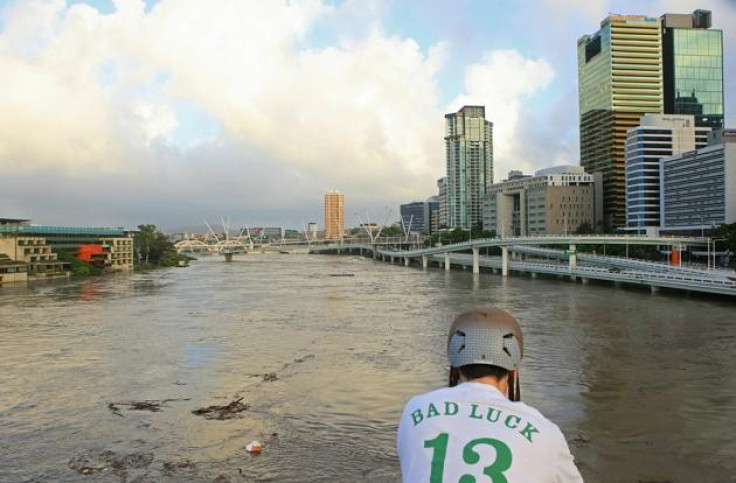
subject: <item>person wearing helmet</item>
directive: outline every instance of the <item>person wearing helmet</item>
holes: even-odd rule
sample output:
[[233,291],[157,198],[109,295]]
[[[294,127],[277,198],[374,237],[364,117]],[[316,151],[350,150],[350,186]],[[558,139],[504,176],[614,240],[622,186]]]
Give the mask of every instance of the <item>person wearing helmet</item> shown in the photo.
[[455,483],[488,482],[495,483],[518,482],[583,482],[561,430],[535,409],[520,401],[519,367],[524,351],[522,330],[515,318],[499,309],[480,309],[463,313],[456,318],[450,329],[447,346],[450,365],[449,387],[412,398],[405,406],[398,429],[397,448],[404,482]]

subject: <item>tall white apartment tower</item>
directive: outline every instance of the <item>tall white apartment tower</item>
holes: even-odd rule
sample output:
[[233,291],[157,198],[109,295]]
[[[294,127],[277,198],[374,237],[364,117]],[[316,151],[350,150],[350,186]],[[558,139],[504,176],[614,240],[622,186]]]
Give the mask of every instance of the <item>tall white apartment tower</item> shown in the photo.
[[485,106],[464,106],[459,112],[445,115],[446,127],[445,135],[446,153],[446,223],[449,228],[469,228],[482,226],[482,202],[487,189],[493,182],[493,141],[492,134],[493,124],[485,119]]

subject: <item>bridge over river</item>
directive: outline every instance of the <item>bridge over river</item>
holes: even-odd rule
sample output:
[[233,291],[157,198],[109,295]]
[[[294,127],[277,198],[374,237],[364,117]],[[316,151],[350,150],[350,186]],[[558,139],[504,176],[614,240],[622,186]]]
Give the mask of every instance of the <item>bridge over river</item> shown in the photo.
[[[310,253],[372,253],[374,258],[393,263],[402,263],[407,266],[420,262],[424,269],[431,263],[437,263],[449,271],[452,265],[471,268],[474,274],[479,273],[481,266],[508,277],[509,272],[563,276],[586,283],[590,280],[604,280],[616,283],[649,286],[654,291],[663,288],[736,296],[736,271],[708,267],[673,265],[667,263],[591,254],[578,253],[577,246],[596,245],[656,246],[671,253],[680,252],[688,248],[704,247],[710,252],[711,241],[705,238],[675,237],[656,237],[629,235],[576,235],[568,236],[520,237],[479,239],[461,243],[424,248],[386,243],[355,243],[333,244],[312,247]],[[481,249],[499,247],[502,256],[481,256]]]

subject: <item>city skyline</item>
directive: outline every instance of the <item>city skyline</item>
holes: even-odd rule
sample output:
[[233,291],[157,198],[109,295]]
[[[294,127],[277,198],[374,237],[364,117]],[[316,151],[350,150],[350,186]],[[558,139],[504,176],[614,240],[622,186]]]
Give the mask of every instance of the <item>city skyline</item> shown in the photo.
[[505,9],[471,1],[455,6],[433,1],[420,7],[403,1],[254,3],[221,1],[208,3],[181,1],[22,2],[0,0],[0,67],[7,73],[0,82],[0,168],[5,182],[0,194],[0,215],[32,218],[46,224],[129,225],[151,221],[167,229],[191,226],[224,213],[251,225],[297,225],[319,218],[323,192],[336,185],[349,195],[345,225],[358,225],[353,213],[377,212],[436,194],[436,180],[444,174],[443,116],[468,104],[486,106],[486,118],[494,124],[494,165],[499,175],[516,168],[528,172],[548,166],[579,163],[575,41],[595,29],[608,12],[657,16],[667,13],[689,13],[696,8],[713,10],[714,27],[724,30],[726,116],[732,111],[734,81],[727,73],[734,68],[736,5],[726,1],[586,2],[524,1]]

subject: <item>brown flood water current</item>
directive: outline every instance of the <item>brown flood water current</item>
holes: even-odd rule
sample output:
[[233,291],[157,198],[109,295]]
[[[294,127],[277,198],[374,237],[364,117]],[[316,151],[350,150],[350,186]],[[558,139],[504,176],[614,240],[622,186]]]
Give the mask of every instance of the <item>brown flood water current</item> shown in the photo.
[[[448,323],[458,312],[479,305],[494,305],[514,312],[525,328],[527,355],[522,367],[522,397],[561,426],[587,482],[736,482],[736,302],[545,280],[451,272],[399,267],[353,257],[249,254],[227,265],[221,258],[204,258],[187,268],[0,290],[0,482],[111,481],[398,481],[399,471],[394,446],[396,425],[404,402],[412,395],[446,384],[445,340]],[[254,438],[265,442],[262,455],[248,455],[243,447]],[[191,412],[198,409],[232,404],[236,412]],[[354,277],[332,277],[337,274],[354,273]]]

